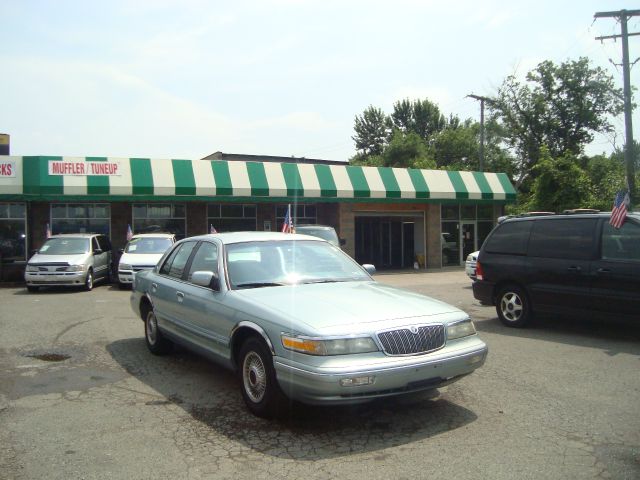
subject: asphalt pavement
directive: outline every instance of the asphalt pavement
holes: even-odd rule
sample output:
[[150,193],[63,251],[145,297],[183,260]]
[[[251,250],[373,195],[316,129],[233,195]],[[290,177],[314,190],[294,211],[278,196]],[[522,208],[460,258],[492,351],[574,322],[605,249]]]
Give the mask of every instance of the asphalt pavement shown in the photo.
[[378,281],[433,296],[467,311],[490,350],[486,364],[473,374],[433,395],[420,394],[353,407],[294,407],[287,417],[269,421],[256,418],[245,409],[234,374],[183,349],[166,358],[149,355],[143,340],[143,324],[129,308],[129,292],[101,284],[90,292],[56,289],[30,294],[23,288],[0,288],[0,479],[266,479],[537,479],[640,479],[640,324],[548,317],[539,319],[532,327],[521,331],[501,326],[492,307],[482,306],[472,298],[471,285],[462,268],[444,271],[376,275]]

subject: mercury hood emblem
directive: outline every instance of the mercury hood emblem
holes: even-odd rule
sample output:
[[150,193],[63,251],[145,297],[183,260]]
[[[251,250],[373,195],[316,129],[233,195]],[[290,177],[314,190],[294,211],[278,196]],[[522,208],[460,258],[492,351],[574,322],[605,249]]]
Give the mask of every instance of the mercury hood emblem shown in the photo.
[[418,328],[414,326],[411,326],[410,329],[411,333],[415,335],[418,333]]

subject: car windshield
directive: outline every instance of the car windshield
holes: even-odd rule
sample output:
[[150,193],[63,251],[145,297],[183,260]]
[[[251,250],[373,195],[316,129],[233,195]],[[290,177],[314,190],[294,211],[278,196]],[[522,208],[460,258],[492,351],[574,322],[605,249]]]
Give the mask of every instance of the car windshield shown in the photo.
[[328,241],[334,245],[339,247],[339,241],[334,229],[307,227],[296,227],[296,233],[314,236]]
[[312,283],[325,283],[349,281],[363,281],[370,280],[369,275],[354,261],[340,250],[327,242],[297,240],[284,241],[248,242],[228,245],[226,249],[228,273],[232,288],[236,289]]
[[165,237],[141,237],[132,239],[125,247],[125,253],[146,254],[161,254],[171,247],[172,243],[170,239]]
[[45,244],[39,249],[38,253],[49,255],[60,255],[81,254],[89,252],[90,246],[89,238],[51,238],[45,242]]

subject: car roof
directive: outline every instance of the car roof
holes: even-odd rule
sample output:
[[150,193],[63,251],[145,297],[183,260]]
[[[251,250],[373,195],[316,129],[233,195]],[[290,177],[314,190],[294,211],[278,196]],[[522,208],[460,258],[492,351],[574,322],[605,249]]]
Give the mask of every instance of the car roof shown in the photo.
[[53,235],[48,238],[91,238],[95,236],[102,235],[104,234],[92,233],[74,233],[72,234],[59,234]]
[[131,239],[140,238],[172,238],[176,236],[174,234],[166,233],[148,233],[144,234],[134,234]]
[[299,225],[294,228],[297,230],[308,228],[319,229],[334,230],[334,228],[330,226],[324,225],[309,224],[305,224],[303,225]]
[[230,244],[254,241],[277,241],[300,240],[325,242],[325,240],[319,238],[306,235],[276,232],[257,232],[234,232],[210,234],[192,237],[183,240],[191,240],[210,239],[214,238],[218,239],[224,244]]
[[[558,219],[577,218],[583,219],[588,218],[610,218],[612,212],[600,212],[584,213],[578,210],[573,213],[569,211],[565,213],[555,214],[548,214],[515,216],[504,219],[501,223],[510,223],[516,221],[553,221]],[[627,215],[634,218],[640,218],[640,212],[628,212]]]

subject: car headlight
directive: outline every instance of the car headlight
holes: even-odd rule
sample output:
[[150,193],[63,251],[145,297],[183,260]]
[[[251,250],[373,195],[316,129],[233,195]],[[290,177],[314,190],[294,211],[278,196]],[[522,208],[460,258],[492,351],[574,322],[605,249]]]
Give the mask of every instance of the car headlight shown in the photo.
[[378,347],[371,337],[363,337],[332,339],[316,339],[286,335],[282,335],[281,338],[283,346],[288,349],[302,353],[321,356],[363,353],[378,351]]
[[27,272],[37,272],[38,270],[39,269],[35,266],[27,264],[26,269]]
[[70,265],[67,269],[67,271],[76,272],[84,271],[85,267],[83,264],[80,264],[76,265]]
[[121,263],[119,266],[119,270],[132,270],[132,265],[126,264]]
[[467,319],[462,321],[451,324],[447,326],[447,335],[448,339],[454,339],[476,334],[475,327],[473,323],[470,319]]

